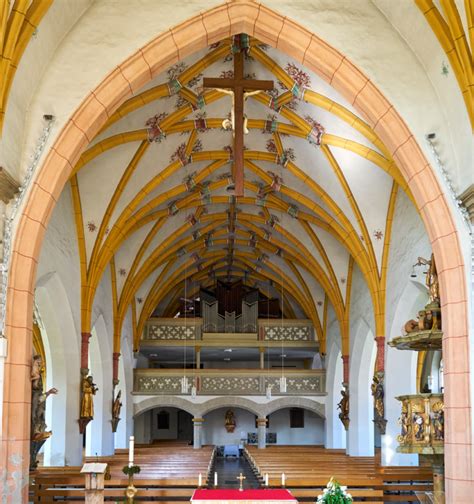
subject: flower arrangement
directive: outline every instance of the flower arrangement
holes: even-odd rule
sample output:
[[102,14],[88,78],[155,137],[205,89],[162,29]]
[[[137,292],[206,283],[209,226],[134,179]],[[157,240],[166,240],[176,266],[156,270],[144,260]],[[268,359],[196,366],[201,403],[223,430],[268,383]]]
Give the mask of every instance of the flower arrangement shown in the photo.
[[353,502],[352,496],[347,492],[347,486],[342,486],[333,478],[331,478],[323,492],[323,494],[320,494],[317,499],[317,503],[340,504],[347,504]]

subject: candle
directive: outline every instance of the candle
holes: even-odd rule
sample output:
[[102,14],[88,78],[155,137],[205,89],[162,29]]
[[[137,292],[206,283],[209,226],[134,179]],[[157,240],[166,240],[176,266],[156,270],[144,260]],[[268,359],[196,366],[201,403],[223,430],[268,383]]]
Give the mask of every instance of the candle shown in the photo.
[[134,465],[134,436],[130,436],[129,441],[129,467],[130,467]]
[[198,487],[202,487],[202,475],[203,474],[199,473],[198,480]]
[[268,488],[269,484],[269,477],[267,472],[265,475],[265,486],[267,486]]
[[214,486],[217,487],[218,483],[218,476],[216,471],[214,474]]
[[285,473],[282,473],[281,478],[281,484],[283,488],[285,486],[286,476],[285,478]]

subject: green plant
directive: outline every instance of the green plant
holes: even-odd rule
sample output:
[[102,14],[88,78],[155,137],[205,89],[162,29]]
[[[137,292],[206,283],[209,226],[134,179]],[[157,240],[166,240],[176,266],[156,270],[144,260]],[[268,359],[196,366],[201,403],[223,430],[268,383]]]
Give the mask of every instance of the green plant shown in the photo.
[[347,487],[341,485],[333,478],[331,478],[327,485],[322,494],[319,495],[317,499],[317,503],[338,504],[347,504],[353,502],[352,496],[346,492]]
[[140,473],[140,466],[136,465],[129,466],[127,465],[123,467],[122,471],[125,475],[130,476]]

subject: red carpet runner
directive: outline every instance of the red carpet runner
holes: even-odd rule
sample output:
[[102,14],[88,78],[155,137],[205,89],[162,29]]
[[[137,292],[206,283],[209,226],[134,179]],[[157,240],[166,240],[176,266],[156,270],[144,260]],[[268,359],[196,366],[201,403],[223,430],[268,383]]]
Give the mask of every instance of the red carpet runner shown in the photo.
[[194,504],[205,504],[209,502],[216,504],[216,500],[223,504],[232,503],[244,504],[254,502],[261,504],[267,503],[276,504],[287,504],[296,503],[297,501],[287,489],[246,489],[242,491],[231,489],[199,489],[194,492],[191,502]]

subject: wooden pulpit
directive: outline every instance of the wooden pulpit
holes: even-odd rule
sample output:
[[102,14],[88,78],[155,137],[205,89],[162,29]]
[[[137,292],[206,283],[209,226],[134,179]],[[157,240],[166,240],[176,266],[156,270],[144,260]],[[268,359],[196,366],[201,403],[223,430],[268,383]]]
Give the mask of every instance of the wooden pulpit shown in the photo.
[[105,474],[107,467],[107,463],[85,463],[80,472],[85,475],[85,504],[104,504],[104,484]]

